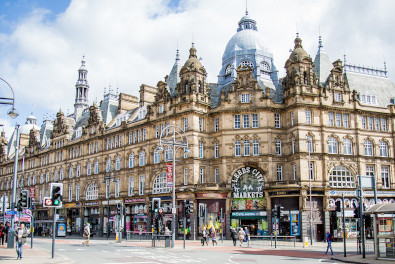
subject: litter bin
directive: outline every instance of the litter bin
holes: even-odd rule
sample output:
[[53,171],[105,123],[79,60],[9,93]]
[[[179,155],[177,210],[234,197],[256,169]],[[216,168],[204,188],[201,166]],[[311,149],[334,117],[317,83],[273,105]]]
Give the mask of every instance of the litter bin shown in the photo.
[[171,237],[170,236],[166,236],[165,239],[165,245],[166,249],[167,247],[171,247]]

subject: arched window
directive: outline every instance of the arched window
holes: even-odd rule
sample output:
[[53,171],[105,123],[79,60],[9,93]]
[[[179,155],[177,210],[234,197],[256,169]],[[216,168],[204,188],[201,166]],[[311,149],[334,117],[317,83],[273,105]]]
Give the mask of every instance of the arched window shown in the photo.
[[203,158],[204,156],[204,143],[202,142],[200,142],[199,147],[199,158]]
[[133,168],[134,166],[134,155],[132,152],[129,156],[129,168]]
[[114,169],[119,170],[121,169],[121,158],[119,155],[116,159],[116,168]]
[[331,172],[329,182],[331,187],[350,188],[355,188],[356,184],[355,183],[355,179],[354,177],[349,169],[343,166],[336,166]]
[[365,152],[365,156],[373,156],[373,145],[372,141],[368,140],[365,140],[364,145]]
[[245,60],[243,61],[238,65],[242,67],[242,68],[246,68],[247,66],[251,68],[252,69],[254,68],[254,64],[250,61],[249,60]]
[[261,67],[263,71],[269,72],[270,71],[270,67],[268,63],[264,61],[261,62]]
[[253,142],[253,154],[254,156],[258,156],[260,154],[259,147],[259,143],[258,139],[254,139]]
[[106,172],[110,172],[111,170],[111,158],[108,158],[106,162]]
[[225,73],[226,75],[231,74],[232,68],[232,67],[229,63],[226,68]]
[[156,149],[155,148],[154,155],[154,164],[160,163],[160,152]]
[[282,143],[280,139],[277,139],[276,142],[276,155],[278,155],[278,156],[282,155]]
[[250,141],[246,139],[245,141],[244,139],[244,156],[250,156]]
[[235,143],[235,156],[241,156],[241,142],[238,140],[236,140]]
[[144,166],[145,164],[145,151],[141,151],[139,155],[139,166]]
[[160,173],[155,179],[153,183],[153,194],[168,193],[171,191],[171,188],[167,187],[167,180],[166,173]]
[[380,157],[388,157],[388,144],[384,141],[380,141],[380,147],[379,145],[380,151]]
[[343,141],[343,147],[344,155],[352,155],[352,143],[351,139],[345,138]]
[[98,187],[96,183],[92,183],[87,187],[86,196],[86,200],[94,200],[98,199]]
[[328,141],[328,150],[329,154],[338,154],[338,142],[336,138],[332,137],[330,137]]
[[203,93],[203,89],[204,91],[203,86],[203,85],[201,81],[199,81],[198,84],[198,89],[199,93]]

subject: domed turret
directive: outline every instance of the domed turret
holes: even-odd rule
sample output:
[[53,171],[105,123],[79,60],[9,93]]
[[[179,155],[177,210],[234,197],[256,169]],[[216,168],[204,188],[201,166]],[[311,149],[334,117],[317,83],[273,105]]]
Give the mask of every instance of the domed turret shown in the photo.
[[302,46],[302,41],[298,34],[294,42],[295,44],[294,49],[291,54],[289,58],[289,60],[293,61],[294,62],[301,61],[306,58],[309,58],[309,56]]
[[194,43],[192,43],[192,46],[189,51],[190,53],[188,60],[185,63],[182,69],[181,68],[181,73],[188,71],[195,70],[200,71],[204,73],[206,73],[204,68],[200,61],[197,57],[197,51],[195,47],[194,48]]
[[37,124],[37,120],[36,117],[31,114],[27,119],[25,123],[26,124],[21,127],[20,133],[25,134],[29,134],[31,129],[38,130],[39,132],[40,128]]

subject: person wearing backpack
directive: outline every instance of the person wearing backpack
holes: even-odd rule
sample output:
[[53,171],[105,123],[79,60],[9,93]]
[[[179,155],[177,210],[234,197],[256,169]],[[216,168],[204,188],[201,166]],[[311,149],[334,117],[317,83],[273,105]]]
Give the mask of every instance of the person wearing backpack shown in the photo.
[[333,241],[334,240],[332,235],[328,232],[327,233],[325,237],[324,242],[328,243],[327,244],[327,249],[325,253],[326,254],[327,254],[329,249],[331,250],[331,255],[333,256],[334,254],[331,244]]

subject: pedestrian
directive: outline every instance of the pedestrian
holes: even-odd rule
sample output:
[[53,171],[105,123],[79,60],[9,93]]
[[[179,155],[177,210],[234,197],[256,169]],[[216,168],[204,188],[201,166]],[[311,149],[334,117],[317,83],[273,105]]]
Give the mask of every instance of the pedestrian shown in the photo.
[[207,231],[205,226],[203,226],[202,231],[202,239],[201,241],[203,247],[206,242],[207,244]]
[[38,236],[42,236],[43,227],[41,226],[39,226],[37,230],[38,234]]
[[211,231],[212,231],[210,227],[209,229],[205,231],[207,232],[206,245],[208,246],[209,241],[210,243],[211,235]]
[[213,246],[214,246],[214,242],[217,246],[217,241],[215,240],[217,240],[216,236],[216,232],[214,227],[212,227],[211,230],[211,238]]
[[237,240],[237,233],[235,229],[236,228],[232,228],[231,233],[231,237],[233,241],[234,246],[236,246]]
[[333,256],[334,254],[331,244],[333,241],[334,240],[332,235],[328,232],[327,233],[325,237],[324,242],[328,243],[327,244],[327,248],[325,254],[327,254],[329,249],[331,250],[331,255]]
[[82,246],[89,246],[90,232],[90,226],[88,222],[85,225],[83,233],[83,237],[86,239],[83,243],[82,241]]
[[22,259],[23,247],[26,242],[26,239],[28,235],[28,233],[23,223],[21,223],[19,227],[15,231],[15,237],[16,247],[17,259]]
[[5,228],[3,224],[4,223],[0,223],[0,240],[1,246],[4,246],[5,232]]
[[247,227],[245,227],[245,231],[244,229],[245,235],[244,242],[248,242],[250,239],[250,233]]
[[7,244],[8,240],[8,234],[10,227],[10,223],[8,222],[6,222],[5,233],[5,241]]
[[240,228],[238,233],[239,243],[240,241],[240,246],[242,246],[245,236],[245,233],[242,228]]

